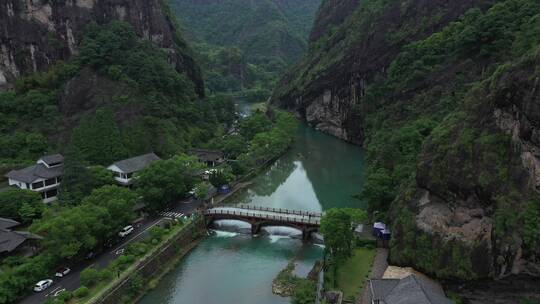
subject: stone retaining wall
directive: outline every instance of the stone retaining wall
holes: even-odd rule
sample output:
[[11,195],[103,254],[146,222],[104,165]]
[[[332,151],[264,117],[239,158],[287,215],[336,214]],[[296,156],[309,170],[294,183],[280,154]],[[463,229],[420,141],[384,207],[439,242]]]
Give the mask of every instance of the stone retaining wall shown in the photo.
[[157,277],[170,267],[171,262],[187,253],[195,247],[196,241],[204,235],[205,229],[204,219],[200,217],[186,226],[175,236],[171,239],[152,255],[139,262],[138,268],[125,278],[117,282],[117,284],[102,296],[90,303],[111,304],[123,303],[122,302],[126,295],[132,297],[137,296],[129,293],[134,277],[138,277],[143,279],[143,286],[146,286],[149,281]]

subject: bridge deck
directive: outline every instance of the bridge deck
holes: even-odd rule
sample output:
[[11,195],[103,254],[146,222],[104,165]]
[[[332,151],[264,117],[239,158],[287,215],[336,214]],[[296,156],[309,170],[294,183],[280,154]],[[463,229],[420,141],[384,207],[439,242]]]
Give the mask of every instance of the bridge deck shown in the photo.
[[249,208],[245,208],[245,206],[240,206],[236,207],[217,207],[206,210],[206,215],[231,215],[240,217],[253,218],[282,222],[313,225],[320,226],[321,213],[280,209],[261,207],[250,206]]

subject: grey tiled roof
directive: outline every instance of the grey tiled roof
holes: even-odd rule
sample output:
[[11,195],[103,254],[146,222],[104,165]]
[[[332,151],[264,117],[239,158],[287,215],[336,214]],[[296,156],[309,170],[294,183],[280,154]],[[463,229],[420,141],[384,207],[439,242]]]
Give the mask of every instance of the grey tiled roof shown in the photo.
[[27,240],[30,239],[41,239],[41,237],[34,234],[28,232],[18,231],[12,231],[4,229],[0,229],[0,253],[7,253],[11,252],[15,250]]
[[371,280],[371,291],[373,299],[381,301],[381,303],[390,304],[450,304],[454,303],[450,299],[446,298],[442,289],[438,284],[431,283],[412,274],[402,280],[394,279],[375,279]]
[[200,149],[189,149],[188,153],[197,157],[201,160],[204,161],[217,161],[224,158],[224,154],[222,151],[218,150]]
[[63,166],[59,166],[48,168],[42,164],[38,164],[18,170],[13,170],[7,173],[6,177],[19,181],[27,183],[31,183],[37,179],[41,178],[46,179],[58,177],[62,175],[63,170]]
[[20,225],[20,223],[14,220],[7,218],[1,218],[0,216],[0,229],[8,229]]
[[143,169],[155,161],[160,160],[160,159],[156,154],[152,153],[146,154],[127,159],[116,162],[112,165],[116,166],[125,173],[131,173],[139,171]]
[[50,165],[50,164],[61,163],[63,162],[64,158],[61,154],[54,154],[52,155],[47,155],[40,158],[42,160],[46,163]]

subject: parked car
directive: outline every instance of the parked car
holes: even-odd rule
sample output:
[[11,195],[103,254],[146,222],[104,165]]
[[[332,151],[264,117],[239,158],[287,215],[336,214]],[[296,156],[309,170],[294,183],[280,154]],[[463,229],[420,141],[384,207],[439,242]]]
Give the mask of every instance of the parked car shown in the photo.
[[133,232],[134,229],[133,226],[129,225],[127,226],[126,226],[117,234],[121,237],[125,237]]
[[48,279],[40,281],[39,282],[35,284],[34,289],[35,292],[40,292],[46,289],[52,285],[53,281],[54,280]]
[[62,267],[64,268],[60,268],[56,271],[55,276],[58,277],[63,277],[68,274],[70,273],[71,269],[67,267]]

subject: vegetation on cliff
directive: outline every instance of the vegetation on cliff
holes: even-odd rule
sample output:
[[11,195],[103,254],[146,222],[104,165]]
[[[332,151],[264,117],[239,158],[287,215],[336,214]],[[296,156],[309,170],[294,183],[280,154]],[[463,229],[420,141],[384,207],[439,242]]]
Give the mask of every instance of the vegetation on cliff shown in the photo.
[[[537,146],[536,133],[537,118],[534,93],[538,76],[540,6],[536,0],[481,1],[420,7],[408,1],[394,2],[371,0],[354,5],[347,1],[340,1],[332,10],[349,9],[334,13],[343,19],[332,23],[334,16],[319,16],[308,54],[280,83],[274,94],[275,102],[306,115],[311,104],[324,100],[316,111],[346,116],[342,126],[347,132],[348,139],[358,138],[366,148],[369,166],[362,196],[369,204],[369,210],[374,218],[393,222],[392,262],[413,266],[443,278],[473,279],[508,275],[516,259],[538,263],[539,247],[533,236],[538,236],[538,200],[535,188],[534,168],[523,160],[528,155],[531,146]],[[426,207],[432,205],[448,213],[419,215]],[[435,207],[425,212],[438,212]]]
[[188,33],[188,37],[193,43],[204,71],[207,90],[211,93],[231,93],[244,96],[251,100],[258,101],[266,99],[278,77],[287,70],[290,65],[298,60],[307,48],[307,36],[320,1],[306,0],[283,1],[273,0],[251,1],[244,0],[208,1],[174,0],[171,5]]
[[[0,93],[0,107],[2,114],[0,140],[5,147],[0,154],[0,159],[7,163],[20,163],[31,162],[48,150],[56,151],[68,141],[79,150],[81,160],[96,164],[107,165],[113,161],[132,155],[141,154],[152,150],[162,155],[169,155],[211,139],[218,130],[232,123],[234,108],[231,101],[216,98],[201,102],[195,92],[194,85],[185,74],[180,73],[169,63],[165,53],[150,43],[138,39],[130,25],[122,22],[112,22],[105,25],[89,24],[78,55],[67,63],[60,63],[48,72],[24,77],[18,80],[15,91]],[[92,84],[88,92],[70,94],[85,86],[87,82]],[[96,79],[101,79],[109,85],[100,88],[100,83],[92,83]]]

